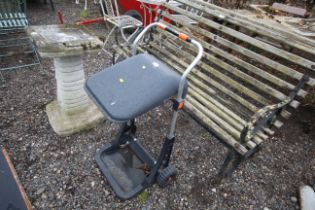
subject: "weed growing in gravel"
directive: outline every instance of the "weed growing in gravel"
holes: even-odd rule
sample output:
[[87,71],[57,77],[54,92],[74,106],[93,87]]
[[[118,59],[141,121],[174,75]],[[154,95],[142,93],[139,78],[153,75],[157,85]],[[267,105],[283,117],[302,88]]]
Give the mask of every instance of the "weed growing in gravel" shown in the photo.
[[148,197],[149,194],[146,190],[144,191],[143,192],[139,194],[138,199],[139,203],[142,205],[145,203]]

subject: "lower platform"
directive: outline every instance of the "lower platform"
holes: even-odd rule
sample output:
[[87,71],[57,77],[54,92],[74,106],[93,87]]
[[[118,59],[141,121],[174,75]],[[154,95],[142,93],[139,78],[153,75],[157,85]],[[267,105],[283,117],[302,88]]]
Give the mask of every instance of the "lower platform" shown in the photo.
[[91,102],[89,106],[74,113],[69,114],[64,111],[59,105],[57,101],[53,101],[46,106],[46,111],[51,125],[53,129],[58,135],[63,136],[67,136],[81,131],[90,129],[100,123],[104,120],[104,116],[95,105]]
[[128,199],[134,197],[144,189],[143,183],[145,180],[149,169],[153,167],[155,163],[155,161],[144,149],[137,140],[130,137],[129,143],[126,147],[122,148],[118,148],[109,150],[112,146],[111,144],[106,144],[102,149],[97,152],[96,157],[96,161],[107,180],[114,190],[117,196],[123,199]]

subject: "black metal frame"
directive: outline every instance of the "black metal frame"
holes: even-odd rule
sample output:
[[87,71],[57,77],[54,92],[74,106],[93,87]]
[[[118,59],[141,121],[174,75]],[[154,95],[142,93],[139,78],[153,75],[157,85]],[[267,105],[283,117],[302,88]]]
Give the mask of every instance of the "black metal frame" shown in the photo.
[[[55,7],[54,6],[53,0],[49,0],[49,1],[52,11],[55,11]],[[47,4],[47,0],[45,0],[46,5]]]
[[[166,136],[161,150],[158,159],[151,170],[147,178],[144,183],[145,186],[151,185],[155,182],[158,171],[160,168],[164,168],[168,166],[169,164],[170,159],[175,139],[175,137],[170,139]],[[111,142],[112,147],[107,149],[106,152],[110,152],[115,151],[115,150],[125,146],[125,145],[130,143],[131,142],[126,142],[124,136],[126,135],[130,135],[134,137],[135,137],[136,132],[136,128],[135,121],[134,119],[127,123],[123,123],[120,128],[114,141]],[[142,150],[136,150],[134,153],[139,154],[143,152]]]
[[[96,160],[102,171],[118,196],[123,199],[128,199],[136,195],[146,188],[156,183],[159,172],[162,169],[169,166],[170,159],[173,148],[175,137],[171,138],[165,137],[164,142],[157,160],[152,157],[137,140],[136,135],[137,128],[135,123],[135,119],[128,122],[122,123],[113,141],[109,144],[105,145],[105,147],[96,154]],[[129,147],[135,155],[141,159],[144,163],[143,170],[147,170],[147,175],[141,184],[141,185],[136,187],[131,191],[127,194],[121,191],[118,186],[114,178],[108,171],[101,159],[101,154],[111,154],[117,152],[119,149]]]

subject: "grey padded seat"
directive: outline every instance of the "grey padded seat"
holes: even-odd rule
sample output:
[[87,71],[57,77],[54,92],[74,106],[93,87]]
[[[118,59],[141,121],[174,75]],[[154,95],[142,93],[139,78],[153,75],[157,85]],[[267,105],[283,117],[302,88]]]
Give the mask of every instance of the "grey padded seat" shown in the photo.
[[164,101],[177,94],[181,76],[172,70],[170,67],[163,63],[153,56],[148,54],[139,54],[114,65],[94,75],[87,80],[85,87],[88,94],[96,103],[101,110],[111,119],[115,121],[124,122],[134,118],[164,103]]

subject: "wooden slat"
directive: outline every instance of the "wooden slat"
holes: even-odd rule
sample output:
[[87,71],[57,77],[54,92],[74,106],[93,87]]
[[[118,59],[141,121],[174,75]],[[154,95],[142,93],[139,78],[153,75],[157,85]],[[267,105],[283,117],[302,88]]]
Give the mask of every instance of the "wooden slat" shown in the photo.
[[[201,112],[209,119],[213,121],[215,123],[222,129],[227,133],[234,137],[235,141],[236,140],[240,139],[240,132],[233,127],[229,124],[227,123],[215,114],[212,110],[208,109],[203,105],[199,102],[190,96],[188,95],[186,98],[187,102],[189,103],[196,108]],[[250,149],[252,149],[257,145],[249,140],[246,144]],[[251,147],[253,145],[255,146],[252,148]],[[247,144],[248,143],[250,144]]]
[[[258,109],[254,104],[246,100],[241,96],[240,96],[231,90],[227,88],[226,87],[226,86],[219,83],[203,73],[199,71],[193,71],[192,74],[198,77],[201,81],[205,82],[209,85],[214,87],[218,89],[232,98],[237,101],[245,107],[253,112],[257,111]],[[183,66],[188,66],[188,64],[175,56],[171,54],[160,48],[155,48],[155,51],[150,50],[148,50],[154,54],[158,52],[163,52],[168,54],[164,55],[158,54],[159,58],[161,55],[161,57],[164,61],[169,63],[169,65],[173,67],[176,66],[176,63],[180,64]],[[188,77],[191,78],[191,77],[192,76]]]
[[[183,73],[183,67],[178,66],[178,63],[174,62],[164,55],[158,52],[158,51],[162,49],[157,49],[159,50],[155,51],[150,50],[150,52],[162,59],[164,62],[171,66],[180,73]],[[188,79],[198,85],[198,86],[203,84],[192,75],[188,75]],[[237,95],[232,95],[233,93],[231,94],[227,88],[226,91],[224,86],[217,86],[222,89],[228,93],[230,97],[238,97]],[[274,131],[268,128],[264,128],[263,130],[269,135],[274,135]],[[252,113],[258,110],[257,106]],[[200,78],[207,78],[207,76],[205,75]],[[242,97],[239,97],[239,101],[240,100],[242,100]],[[246,101],[241,101],[241,103],[244,103]],[[264,136],[265,137],[263,134],[260,134],[260,136]],[[207,86],[203,88],[208,88],[208,86]],[[210,85],[210,83],[207,84]],[[223,99],[222,101],[224,101]],[[205,89],[204,90],[205,92]]]
[[199,122],[203,124],[214,133],[221,139],[224,139],[227,144],[233,147],[236,151],[242,155],[244,155],[249,151],[236,140],[230,135],[227,133],[205,115],[196,108],[189,103],[187,103],[186,106],[187,110],[188,110],[192,113],[197,117]]
[[211,16],[218,18],[219,20],[226,21],[240,27],[244,27],[254,32],[270,38],[279,41],[279,42],[295,48],[311,54],[315,55],[315,41],[298,35],[293,33],[289,33],[288,30],[284,31],[280,27],[275,28],[275,26],[269,24],[265,24],[258,21],[256,21],[249,17],[243,16],[232,11],[216,6],[216,5],[198,1],[198,4],[193,3],[197,1],[175,0],[183,4],[188,4],[192,7],[200,10]]
[[[223,128],[237,139],[240,139],[240,134],[244,127],[244,125],[242,125],[235,121],[228,115],[222,111],[221,111],[219,107],[217,107],[205,98],[198,94],[199,93],[195,91],[190,89],[188,97],[187,95],[187,100],[188,102],[190,98],[195,99],[201,103],[205,106],[207,110],[204,114],[205,114],[216,122],[220,125],[221,124]],[[262,142],[261,138],[257,136],[253,139],[254,142],[258,144]]]
[[[212,62],[218,66],[219,66],[228,72],[232,74],[242,80],[254,86],[264,93],[269,95],[280,100],[280,101],[284,100],[288,97],[287,96],[281,92],[275,89],[256,79],[249,75],[230,65],[210,54],[206,52],[204,54],[204,58]],[[177,52],[180,52],[187,58],[193,59],[193,55],[189,54],[186,50],[185,49]],[[294,100],[291,104],[293,108],[297,108],[298,107],[300,103],[298,101]],[[167,45],[167,47],[169,47],[174,51],[178,50],[171,45]],[[166,35],[166,32],[162,31],[160,31],[168,37],[171,35]],[[196,52],[194,49],[185,45],[187,47],[192,50]],[[225,81],[229,83],[229,82],[230,81],[226,80]],[[267,101],[266,104],[268,103],[271,104]]]
[[[229,48],[244,55],[272,68],[295,79],[299,80],[302,78],[303,74],[294,70],[294,69],[288,67],[275,61],[260,54],[254,52],[248,49],[236,44],[208,31],[197,26],[191,25],[188,24],[178,19],[172,19],[171,15],[165,12],[162,12],[162,15],[177,23],[182,25],[188,28],[192,31],[196,33],[198,33],[211,39],[212,40]],[[189,16],[189,17],[194,18],[204,24],[208,23],[209,20],[205,19],[206,18],[199,17],[193,14],[191,14],[184,10],[167,5],[168,9],[174,9],[174,11],[179,12],[183,12]],[[315,85],[315,81],[312,77],[307,84],[314,85]],[[214,22],[214,23],[218,25],[218,27],[225,27],[221,25]],[[236,33],[238,31],[232,30]],[[246,40],[242,40],[245,41],[246,43]],[[315,67],[315,62],[314,65]]]
[[[231,61],[239,66],[244,68],[250,72],[266,80],[267,80],[275,85],[285,89],[294,90],[295,86],[271,74],[259,68],[240,59],[235,56],[232,55],[206,42],[201,39],[197,39],[203,46],[203,47],[211,52],[211,54],[215,54],[220,56]],[[305,97],[307,94],[307,92],[303,90],[298,91],[298,96]],[[281,97],[280,95],[278,96],[280,100],[284,100],[283,95]],[[175,26],[171,26],[178,30],[181,30]],[[205,55],[206,56],[210,55],[210,53],[206,52]],[[162,33],[165,34],[167,33]]]
[[[261,104],[265,105],[272,104],[268,99],[254,91],[248,88],[237,81],[228,76],[227,76],[209,65],[204,62],[201,62],[197,65],[202,69],[213,75],[222,81],[219,81],[221,84],[224,83],[229,86],[232,87],[247,96],[255,100],[257,101],[255,102]],[[178,51],[181,55],[179,56],[187,58],[192,58],[193,56],[186,54],[184,55],[183,51]],[[186,63],[181,59],[177,59],[177,62],[183,65],[184,65],[188,64]],[[156,48],[160,48],[156,45],[152,44],[150,44]],[[200,73],[196,71],[195,73],[198,75]],[[168,46],[166,42],[164,46]],[[164,48],[162,50],[166,52]],[[210,77],[214,78],[211,76],[210,76]]]
[[168,4],[167,3],[167,7],[172,10],[181,14],[187,15],[187,16],[196,20],[212,28],[234,37],[245,42],[270,53],[278,56],[292,62],[309,69],[315,71],[314,66],[315,66],[315,62],[313,62],[304,58],[294,54],[278,48],[258,40],[249,36],[238,31],[225,26],[221,24],[215,22],[209,19],[204,18],[181,8],[172,6]]
[[[211,103],[209,108],[211,108],[224,118],[227,121],[233,125],[233,126],[241,131],[244,127],[246,124],[246,120],[245,120],[241,118],[227,107],[218,101],[213,97],[209,95],[203,90],[193,84],[190,84],[189,87],[190,88],[188,92],[192,97],[196,96],[195,94],[199,94],[199,98],[202,98],[210,103]],[[269,137],[261,132],[257,135],[263,139],[267,139]],[[260,143],[258,142],[254,142],[258,144]],[[195,95],[192,93],[194,91]]]

